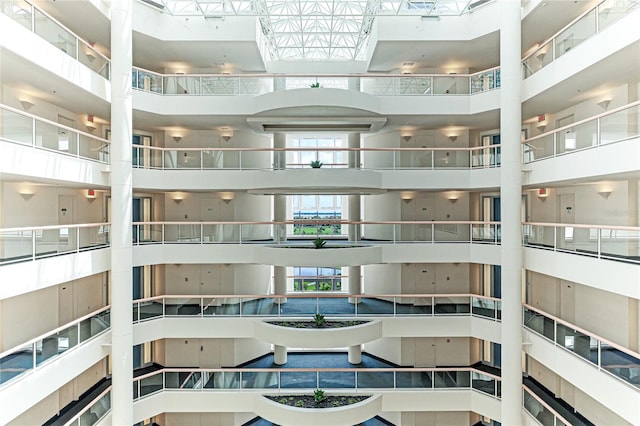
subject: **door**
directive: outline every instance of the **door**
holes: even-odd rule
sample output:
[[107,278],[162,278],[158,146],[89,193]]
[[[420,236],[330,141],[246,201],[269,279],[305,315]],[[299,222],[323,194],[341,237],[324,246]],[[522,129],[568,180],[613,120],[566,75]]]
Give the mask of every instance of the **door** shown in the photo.
[[[70,225],[74,223],[73,211],[74,201],[74,197],[67,195],[58,195],[58,225]],[[76,248],[76,236],[77,228],[59,228],[57,238],[58,248],[58,252],[63,252],[73,250]]]

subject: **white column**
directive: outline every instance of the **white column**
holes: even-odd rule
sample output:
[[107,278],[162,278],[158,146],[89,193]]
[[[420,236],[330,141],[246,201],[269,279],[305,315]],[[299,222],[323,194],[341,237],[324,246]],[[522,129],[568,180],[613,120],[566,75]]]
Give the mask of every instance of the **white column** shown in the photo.
[[[278,170],[282,170],[286,168],[286,152],[282,151],[276,151],[274,155],[274,169]],[[286,148],[286,134],[282,133],[274,133],[274,148]]]
[[351,365],[352,364],[356,365],[361,363],[361,356],[362,354],[361,345],[355,345],[353,346],[349,346],[348,351],[348,361]]
[[111,152],[111,317],[112,343],[111,353],[112,363],[112,390],[111,394],[112,424],[123,425],[133,425],[133,396],[132,387],[133,371],[132,348],[133,344],[131,311],[132,305],[132,137],[132,2],[128,0],[113,0],[111,4],[111,133],[112,137]]
[[501,423],[507,425],[522,424],[522,379],[521,362],[522,340],[522,302],[521,297],[522,275],[521,218],[522,189],[521,184],[521,145],[520,140],[521,122],[521,8],[519,0],[500,0],[500,23],[501,107],[500,113],[501,153],[501,239],[502,329],[502,386]]
[[278,345],[274,345],[274,363],[277,365],[283,365],[287,363],[287,347],[285,346]]
[[[279,295],[286,295],[287,293],[286,267],[282,266],[274,266],[274,294]],[[286,303],[288,299],[284,298],[278,298],[273,300],[277,303]]]
[[[348,168],[360,168],[360,151],[349,151],[348,160]],[[349,133],[348,136],[348,148],[361,148],[361,137],[360,133]]]
[[[350,266],[348,271],[349,276],[348,295],[359,295],[362,293],[361,278],[361,266]],[[349,297],[348,299],[349,303],[360,303],[361,299],[354,297]]]

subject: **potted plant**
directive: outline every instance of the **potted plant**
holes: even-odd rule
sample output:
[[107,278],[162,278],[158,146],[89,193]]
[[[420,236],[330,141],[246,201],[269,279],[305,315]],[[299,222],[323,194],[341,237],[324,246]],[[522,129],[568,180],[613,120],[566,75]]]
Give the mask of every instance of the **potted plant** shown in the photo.
[[314,315],[313,319],[317,328],[321,328],[326,322],[326,320],[323,314],[318,313]]
[[315,81],[317,82],[311,84],[310,87],[313,88],[319,88],[321,87],[319,82]]
[[322,162],[318,160],[315,160],[310,162],[310,166],[315,169],[317,169],[321,168],[323,164]]
[[312,241],[315,249],[320,249],[324,247],[326,243],[327,242],[323,239],[319,237]]

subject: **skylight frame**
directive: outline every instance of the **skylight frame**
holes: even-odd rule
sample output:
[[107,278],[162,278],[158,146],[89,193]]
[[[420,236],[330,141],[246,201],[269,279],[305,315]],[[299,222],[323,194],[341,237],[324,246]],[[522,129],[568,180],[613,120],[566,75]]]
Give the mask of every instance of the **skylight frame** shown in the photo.
[[301,60],[312,61],[341,60],[363,60],[370,31],[376,16],[459,16],[471,9],[474,3],[484,3],[485,0],[276,0],[155,0],[163,4],[165,12],[175,16],[202,16],[206,18],[232,16],[254,16],[258,17],[269,55],[271,60]]

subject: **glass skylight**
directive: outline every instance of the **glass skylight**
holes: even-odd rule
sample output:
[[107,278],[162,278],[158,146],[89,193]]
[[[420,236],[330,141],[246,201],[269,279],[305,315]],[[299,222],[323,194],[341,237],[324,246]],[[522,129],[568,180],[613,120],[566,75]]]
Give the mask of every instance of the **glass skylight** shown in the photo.
[[231,15],[258,16],[267,43],[272,60],[306,60],[310,61],[333,60],[363,60],[366,43],[375,17],[381,15],[453,16],[458,15],[490,0],[358,0],[354,1],[340,0],[286,0],[282,1],[270,0],[141,0],[147,3],[162,8],[172,15],[183,16],[202,16],[209,18]]

